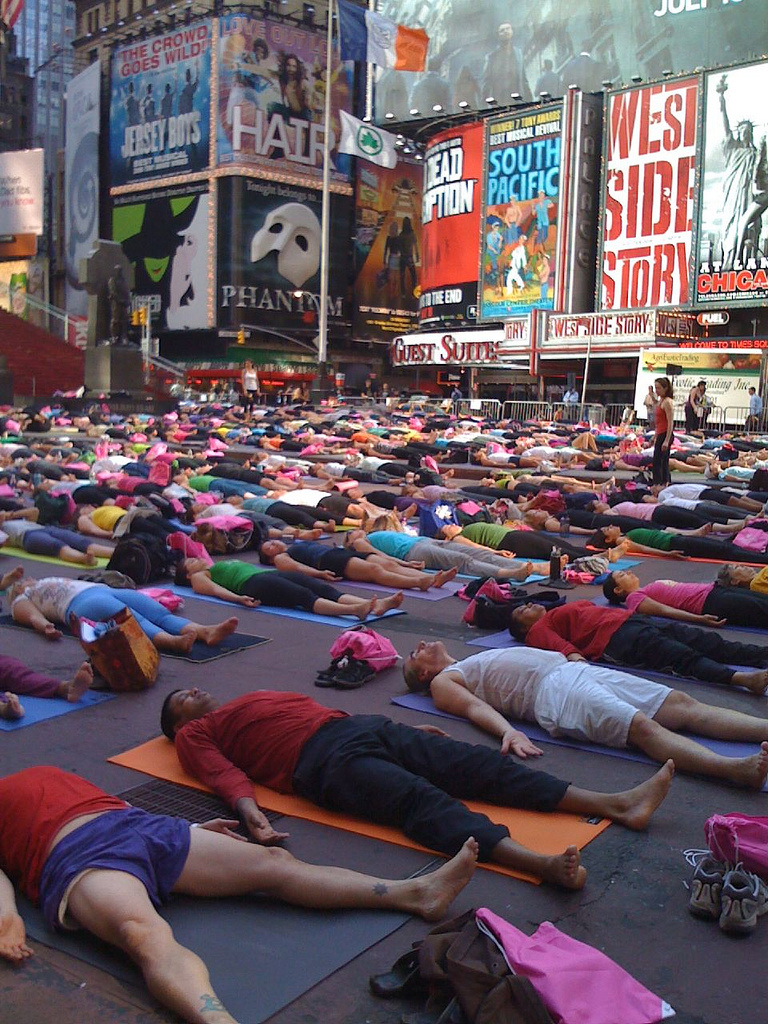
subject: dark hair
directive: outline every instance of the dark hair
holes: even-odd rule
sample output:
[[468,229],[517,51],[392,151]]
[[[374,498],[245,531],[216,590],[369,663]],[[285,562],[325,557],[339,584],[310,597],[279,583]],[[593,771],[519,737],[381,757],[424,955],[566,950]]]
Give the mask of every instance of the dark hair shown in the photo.
[[263,544],[259,550],[259,560],[261,564],[266,565],[271,565],[274,563],[267,554],[263,550]]
[[518,609],[514,609],[509,617],[509,621],[508,630],[511,636],[515,639],[522,642],[524,640],[528,630],[524,624],[516,618],[514,612]]
[[604,531],[605,527],[599,527],[589,538],[586,546],[602,550],[610,545],[609,544]]
[[702,380],[699,380],[697,384],[697,387],[702,387],[703,385],[706,389],[706,381]]
[[186,566],[186,559],[184,559],[177,564],[174,575],[174,584],[177,586],[181,586],[186,587],[190,586],[190,579],[188,570]]
[[269,47],[264,39],[259,38],[254,41],[252,48],[254,53],[262,52],[262,59],[266,59],[269,55]]
[[626,596],[618,590],[614,576],[614,573],[609,573],[603,584],[603,593],[607,600],[613,605],[618,605],[624,603]]
[[166,696],[161,709],[160,720],[160,724],[161,730],[166,737],[173,742],[175,739],[175,731],[176,721],[171,709],[170,703],[172,698],[182,690],[175,689]]
[[674,392],[672,384],[668,377],[662,377],[656,378],[655,383],[661,384],[664,389],[664,398],[674,398]]

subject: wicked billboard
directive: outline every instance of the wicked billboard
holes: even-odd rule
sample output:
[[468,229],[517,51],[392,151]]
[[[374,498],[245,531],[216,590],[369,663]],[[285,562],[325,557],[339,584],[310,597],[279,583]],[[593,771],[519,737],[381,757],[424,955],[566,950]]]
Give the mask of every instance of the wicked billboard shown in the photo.
[[208,278],[207,251],[209,200],[207,185],[201,184],[159,189],[148,193],[118,196],[113,199],[112,238],[121,243],[125,253],[134,266],[135,278],[134,296],[148,299],[153,325],[161,329],[176,330],[204,328],[208,326],[207,307]]
[[[321,234],[321,193],[317,190],[262,180],[226,177],[219,180],[218,258],[217,265],[217,315],[219,327],[227,327],[242,324],[316,333],[320,308]],[[329,323],[349,322],[347,268],[349,264],[350,198],[333,194],[330,207],[330,286],[326,298]]]
[[211,54],[210,50],[212,23],[203,21],[118,48],[112,58],[109,138],[111,178],[112,186],[203,170],[209,164]]

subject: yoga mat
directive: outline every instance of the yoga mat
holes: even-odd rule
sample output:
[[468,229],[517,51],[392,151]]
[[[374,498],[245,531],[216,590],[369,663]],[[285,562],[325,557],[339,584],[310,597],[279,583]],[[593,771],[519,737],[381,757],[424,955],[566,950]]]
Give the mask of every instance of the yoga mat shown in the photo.
[[[537,852],[549,855],[561,853],[568,845],[574,844],[582,848],[609,826],[608,820],[580,819],[573,815],[557,813],[547,814],[495,806],[473,801],[466,804],[473,810],[485,814],[493,821],[507,826],[516,841]],[[328,825],[347,831],[422,851],[426,849],[413,842],[397,829],[368,822],[321,808],[300,797],[281,794],[254,784],[254,796],[259,806],[306,820]],[[179,763],[173,744],[162,736],[110,758],[110,762],[206,792],[210,790],[184,771]],[[539,879],[489,863],[483,863],[481,867],[539,884]]]
[[[646,764],[658,768],[659,764],[641,751],[630,748],[615,748],[585,740],[580,740],[557,736],[552,736],[535,723],[510,720],[518,730],[522,732],[533,742],[549,744]],[[721,756],[736,758],[750,756],[759,752],[759,744],[743,742],[717,740],[685,732],[680,733]],[[391,697],[392,704],[439,717],[460,721],[467,720],[436,708],[432,696],[414,693]],[[762,787],[762,792],[768,792],[768,780]],[[538,763],[535,759],[528,764]]]
[[[225,657],[238,651],[269,642],[270,638],[236,632],[225,638],[222,644],[215,647],[209,647],[199,642],[187,653],[163,651],[160,653],[164,656],[194,663],[204,663]],[[31,628],[15,622],[11,615],[1,615],[0,620],[0,626],[4,626],[30,632]],[[62,629],[63,638],[78,639],[68,632]]]
[[[734,558],[728,559],[712,559],[687,556],[682,559],[673,557],[670,552],[661,552],[657,553],[637,552],[632,553],[637,560],[619,559],[610,565],[614,569],[624,569],[639,564],[639,559],[650,558],[692,562],[696,563],[721,565],[735,562],[764,569],[766,563],[753,563]],[[603,550],[588,545],[585,550],[589,553],[598,553]]]
[[98,557],[94,563],[90,565],[65,561],[55,557],[33,554],[17,548],[3,547],[2,553],[12,558],[18,558],[31,560],[63,567],[75,567],[84,571],[89,569],[102,568],[107,566],[109,559]]
[[71,703],[61,698],[41,698],[29,696],[19,696],[26,715],[18,720],[0,719],[0,731],[13,731],[50,719],[96,705],[114,698],[115,694],[100,692],[86,692],[77,703]]
[[[403,590],[404,596],[431,601],[438,601],[444,598],[455,595],[465,584],[455,579],[448,582],[438,589],[432,588],[426,591],[422,591],[414,589]],[[348,581],[344,584],[351,586],[376,592],[389,593],[397,593],[399,588],[382,586],[370,583],[361,583]],[[548,576],[532,574],[524,581],[518,582],[505,579],[501,582],[518,586],[539,581],[547,580]],[[477,577],[462,577],[462,579],[477,579]]]
[[[262,605],[248,610],[286,617],[343,628],[348,628],[351,621],[359,624],[360,620],[355,616],[331,616],[319,615],[299,609],[288,609]],[[197,594],[189,589],[170,585],[166,589],[185,598],[199,600],[219,604],[231,609],[239,607],[230,602],[211,596]],[[406,614],[402,609],[392,609],[379,616],[369,615],[365,621],[370,623],[388,617]]]

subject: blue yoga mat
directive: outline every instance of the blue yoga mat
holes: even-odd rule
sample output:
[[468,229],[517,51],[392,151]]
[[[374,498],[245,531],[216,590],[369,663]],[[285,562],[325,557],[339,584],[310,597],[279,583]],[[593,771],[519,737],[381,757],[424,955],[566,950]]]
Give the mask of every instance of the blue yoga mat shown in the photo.
[[[261,605],[259,607],[245,610],[259,612],[342,628],[348,628],[351,622],[357,623],[361,621],[354,616],[331,616],[319,615],[299,609],[287,609]],[[172,585],[166,588],[184,598],[209,602],[219,604],[228,608],[242,610],[242,606],[236,606],[231,602],[205,595],[196,594],[188,588],[183,588]],[[405,614],[402,609],[392,609],[380,616],[369,616],[365,621],[369,623],[388,617]]]
[[10,720],[0,719],[0,731],[13,731],[49,719],[54,718],[114,699],[115,694],[89,691],[76,703],[70,703],[60,698],[47,699],[21,695],[20,699],[25,711],[25,716],[17,720]]
[[[658,763],[640,751],[628,748],[615,748],[587,741],[552,736],[535,723],[513,721],[514,725],[532,741],[570,748],[636,762],[658,767]],[[751,756],[759,751],[759,744],[717,740],[688,733],[681,733],[718,755],[735,758]],[[458,721],[466,721],[460,717],[436,708],[431,696],[424,694],[407,694],[390,698],[392,704],[420,712]],[[768,781],[762,786],[762,791],[768,792]]]

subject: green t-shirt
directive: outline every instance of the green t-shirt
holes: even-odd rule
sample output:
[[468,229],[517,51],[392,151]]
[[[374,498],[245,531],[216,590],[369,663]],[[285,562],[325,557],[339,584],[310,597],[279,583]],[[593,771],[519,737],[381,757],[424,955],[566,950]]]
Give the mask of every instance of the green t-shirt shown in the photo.
[[244,586],[252,576],[272,570],[252,564],[236,560],[227,560],[214,563],[209,570],[210,576],[213,582],[235,594],[242,595]]
[[490,523],[474,523],[466,526],[461,530],[461,535],[475,543],[483,545],[497,550],[509,531],[508,528],[501,525]]
[[205,493],[209,492],[210,485],[218,478],[208,475],[200,475],[189,478],[189,486],[194,490]]
[[641,528],[631,530],[626,533],[626,537],[630,540],[648,547],[655,548],[659,550],[668,551],[672,550],[673,535],[659,530]]

